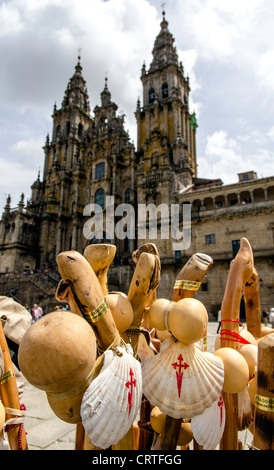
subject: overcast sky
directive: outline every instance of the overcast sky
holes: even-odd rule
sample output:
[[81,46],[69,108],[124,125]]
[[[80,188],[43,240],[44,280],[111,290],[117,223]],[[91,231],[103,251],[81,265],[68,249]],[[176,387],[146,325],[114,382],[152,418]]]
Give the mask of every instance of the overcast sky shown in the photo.
[[[152,58],[154,39],[159,32],[162,18],[162,0],[0,0],[0,205],[1,215],[8,193],[12,199],[12,207],[16,206],[23,191],[29,199],[31,185],[37,177],[39,168],[43,170],[44,154],[42,149],[48,132],[51,138],[53,105],[60,107],[69,79],[73,75],[79,49],[81,49],[81,61],[92,108],[101,104],[100,97],[106,74],[112,99],[118,106],[118,112],[126,114],[126,128],[136,144],[136,123],[134,114],[138,97],[142,100],[140,74],[144,60],[148,68]],[[260,178],[274,175],[273,155],[274,141],[274,0],[165,0],[166,18],[186,74],[190,76],[190,112],[196,111],[198,120],[197,143],[198,177],[221,178],[225,184],[237,182],[239,172],[255,170]]]

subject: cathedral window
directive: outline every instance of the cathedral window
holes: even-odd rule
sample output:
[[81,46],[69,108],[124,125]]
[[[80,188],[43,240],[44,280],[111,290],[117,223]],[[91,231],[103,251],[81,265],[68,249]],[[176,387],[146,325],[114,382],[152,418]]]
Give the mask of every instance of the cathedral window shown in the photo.
[[130,250],[130,241],[127,236],[124,241],[124,250],[125,252],[129,252]]
[[80,122],[78,126],[78,136],[81,137],[83,133],[83,126]]
[[56,129],[56,139],[60,138],[61,136],[61,127],[59,124]]
[[205,235],[205,243],[208,244],[214,244],[216,243],[215,234],[207,234],[209,235]]
[[125,203],[130,203],[130,196],[131,190],[128,188],[125,193]]
[[66,135],[69,136],[70,130],[70,122],[67,122],[66,125]]
[[104,231],[103,238],[102,242],[105,243],[109,243],[111,242],[111,238],[109,234],[105,232]]
[[100,179],[105,177],[105,163],[103,162],[96,164],[95,173],[95,177],[96,179]]
[[177,251],[176,249],[175,254],[175,263],[178,264],[182,262],[182,255],[181,251]]
[[105,206],[105,191],[101,188],[97,190],[95,194],[95,204],[96,204],[100,205],[103,210]]
[[104,124],[108,124],[106,123],[108,122],[106,117],[105,116],[101,116],[100,120],[102,125]]
[[237,254],[240,248],[240,240],[232,240],[232,247],[233,257],[234,259]]
[[150,89],[149,94],[149,103],[153,103],[155,99],[155,91],[152,87],[152,89]]
[[166,83],[165,82],[162,86],[162,97],[163,99],[168,97],[168,84]]

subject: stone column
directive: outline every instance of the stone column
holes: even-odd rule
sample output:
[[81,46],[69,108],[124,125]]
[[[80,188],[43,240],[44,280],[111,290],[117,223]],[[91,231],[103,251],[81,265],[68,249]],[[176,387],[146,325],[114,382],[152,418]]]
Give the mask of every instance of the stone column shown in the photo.
[[113,172],[112,176],[113,182],[113,187],[112,192],[114,196],[114,198],[116,197],[117,185],[117,175],[116,171],[117,161],[117,156],[115,155],[113,155]]
[[60,219],[57,223],[56,232],[56,257],[62,250],[62,235],[61,222]]
[[77,250],[77,222],[74,218],[73,222],[72,233],[72,240],[71,249],[73,250]]
[[130,240],[130,248],[131,254],[136,248],[137,244],[136,239],[137,241],[137,215],[138,217],[137,208],[137,202],[135,199],[135,181],[136,177],[135,170],[135,152],[134,147],[132,144],[131,155],[131,185],[130,202],[133,206],[135,211],[135,238]]
[[250,192],[250,198],[252,204],[254,201],[254,197],[253,190],[248,191]]

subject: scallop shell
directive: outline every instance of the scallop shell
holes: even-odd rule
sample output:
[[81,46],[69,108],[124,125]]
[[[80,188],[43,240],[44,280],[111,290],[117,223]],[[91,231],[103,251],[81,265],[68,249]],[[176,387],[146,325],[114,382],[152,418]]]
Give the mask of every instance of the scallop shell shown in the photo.
[[222,361],[211,353],[202,351],[193,344],[187,345],[177,341],[176,343],[172,337],[165,340],[161,347],[160,352],[152,358],[147,360],[142,364],[143,386],[143,393],[153,406],[158,406],[162,412],[174,418],[190,418],[201,413],[215,401],[219,398],[221,392],[224,379],[224,370]]
[[89,438],[94,445],[103,449],[107,448],[118,443],[126,434],[132,425],[141,406],[142,392],[142,380],[141,365],[133,356],[133,352],[130,345],[126,345],[126,348],[118,347],[113,350],[107,350],[104,354],[104,362],[101,370],[98,376],[90,384],[83,397],[81,408],[81,413],[82,423]]
[[194,438],[201,447],[202,445],[204,450],[214,450],[220,441],[222,437],[225,425],[226,414],[225,407],[222,395],[220,395],[218,400],[216,401],[200,415],[196,416],[191,419],[191,427],[193,434]]

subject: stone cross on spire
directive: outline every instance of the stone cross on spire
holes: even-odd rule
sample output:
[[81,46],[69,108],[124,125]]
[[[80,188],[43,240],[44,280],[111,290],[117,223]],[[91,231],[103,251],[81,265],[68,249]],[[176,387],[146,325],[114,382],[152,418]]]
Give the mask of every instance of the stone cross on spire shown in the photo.
[[81,59],[81,53],[82,49],[80,47],[78,50],[78,59],[79,63]]
[[163,20],[165,20],[165,7],[166,3],[164,1],[161,5],[162,9]]

